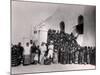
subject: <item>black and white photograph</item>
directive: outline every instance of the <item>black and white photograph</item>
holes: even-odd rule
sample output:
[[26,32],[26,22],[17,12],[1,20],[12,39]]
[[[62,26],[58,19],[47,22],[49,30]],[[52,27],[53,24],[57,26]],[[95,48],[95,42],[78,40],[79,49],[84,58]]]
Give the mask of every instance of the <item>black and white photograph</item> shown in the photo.
[[69,71],[88,70],[95,70],[96,68],[96,6],[94,5],[85,5],[77,4],[57,3],[42,2],[28,1],[24,1],[12,0],[11,3],[11,55],[11,74],[30,74],[35,73],[54,72]]

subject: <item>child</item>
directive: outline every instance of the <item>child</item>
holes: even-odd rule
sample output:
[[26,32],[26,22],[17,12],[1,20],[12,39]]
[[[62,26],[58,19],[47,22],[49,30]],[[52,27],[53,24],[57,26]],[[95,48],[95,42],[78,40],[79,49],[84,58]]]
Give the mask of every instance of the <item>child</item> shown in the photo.
[[37,64],[38,62],[39,51],[37,49],[36,52],[34,59],[34,64]]

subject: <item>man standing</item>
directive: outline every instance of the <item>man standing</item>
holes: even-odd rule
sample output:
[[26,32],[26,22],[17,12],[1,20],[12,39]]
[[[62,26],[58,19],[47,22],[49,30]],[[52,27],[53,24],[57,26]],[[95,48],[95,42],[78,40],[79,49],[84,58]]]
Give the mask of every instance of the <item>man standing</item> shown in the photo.
[[23,58],[23,53],[24,49],[21,44],[21,42],[19,42],[18,45],[19,54],[20,62],[22,62]]
[[33,45],[29,48],[31,48],[31,64],[34,64],[34,59],[37,47],[36,49],[36,46],[34,42]]
[[47,57],[48,59],[51,58],[53,62],[53,54],[54,50],[53,52],[54,48],[53,41],[50,41],[50,46],[49,44],[48,49],[49,49]]
[[58,62],[58,50],[56,49],[54,49],[54,56],[53,63],[57,64]]
[[84,52],[84,64],[87,64],[87,47],[85,45]]
[[40,55],[41,53],[39,45],[37,46],[38,54],[38,63],[40,63]]
[[87,64],[90,64],[90,47],[88,47],[87,52]]
[[30,49],[28,41],[25,46],[24,53],[24,60],[23,65],[29,65],[30,63]]

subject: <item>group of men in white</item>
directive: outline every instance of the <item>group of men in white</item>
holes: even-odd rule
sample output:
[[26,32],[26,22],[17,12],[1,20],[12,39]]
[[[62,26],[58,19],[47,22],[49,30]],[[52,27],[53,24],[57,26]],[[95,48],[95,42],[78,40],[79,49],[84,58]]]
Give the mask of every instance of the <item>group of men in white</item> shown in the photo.
[[[24,48],[23,55],[24,56],[23,59],[23,64],[30,64],[34,62],[36,64],[37,63],[44,64],[44,60],[47,59],[51,58],[52,59],[53,58],[54,48],[53,41],[50,41],[50,44],[48,46],[48,51],[46,57],[45,54],[47,50],[47,46],[45,42],[42,42],[40,46],[36,46],[35,43],[34,44],[32,40],[29,41],[31,42],[27,42],[25,46],[22,48]],[[32,50],[33,50],[33,51],[32,52]]]

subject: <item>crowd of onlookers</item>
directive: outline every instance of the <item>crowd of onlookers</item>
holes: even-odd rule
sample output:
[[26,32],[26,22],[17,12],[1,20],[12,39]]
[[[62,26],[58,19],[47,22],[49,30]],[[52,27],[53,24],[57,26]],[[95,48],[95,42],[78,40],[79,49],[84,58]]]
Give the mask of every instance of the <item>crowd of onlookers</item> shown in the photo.
[[78,64],[91,64],[95,65],[96,63],[96,54],[95,56],[96,52],[96,47],[85,46],[83,47],[78,44],[76,40],[77,38],[72,34],[74,33],[69,34],[64,32],[60,32],[55,30],[51,30],[51,28],[48,32],[48,41],[47,39],[48,43],[52,40],[54,41],[54,45],[53,43],[54,47],[54,50],[57,50],[58,54],[58,62],[64,64],[69,64],[73,63]]
[[57,63],[64,64],[89,64],[96,65],[96,48],[94,47],[90,47],[88,46],[82,47],[77,43],[76,39],[72,33],[70,34],[53,30],[49,29],[51,30],[48,30],[48,35],[47,42],[48,43],[42,42],[40,46],[38,46],[31,40],[28,42],[26,42],[25,46],[22,46],[20,41],[18,44],[19,45],[12,45],[11,50],[11,65],[13,66],[17,66],[21,64],[25,65],[36,64],[43,64],[47,65],[52,64],[59,64]]

